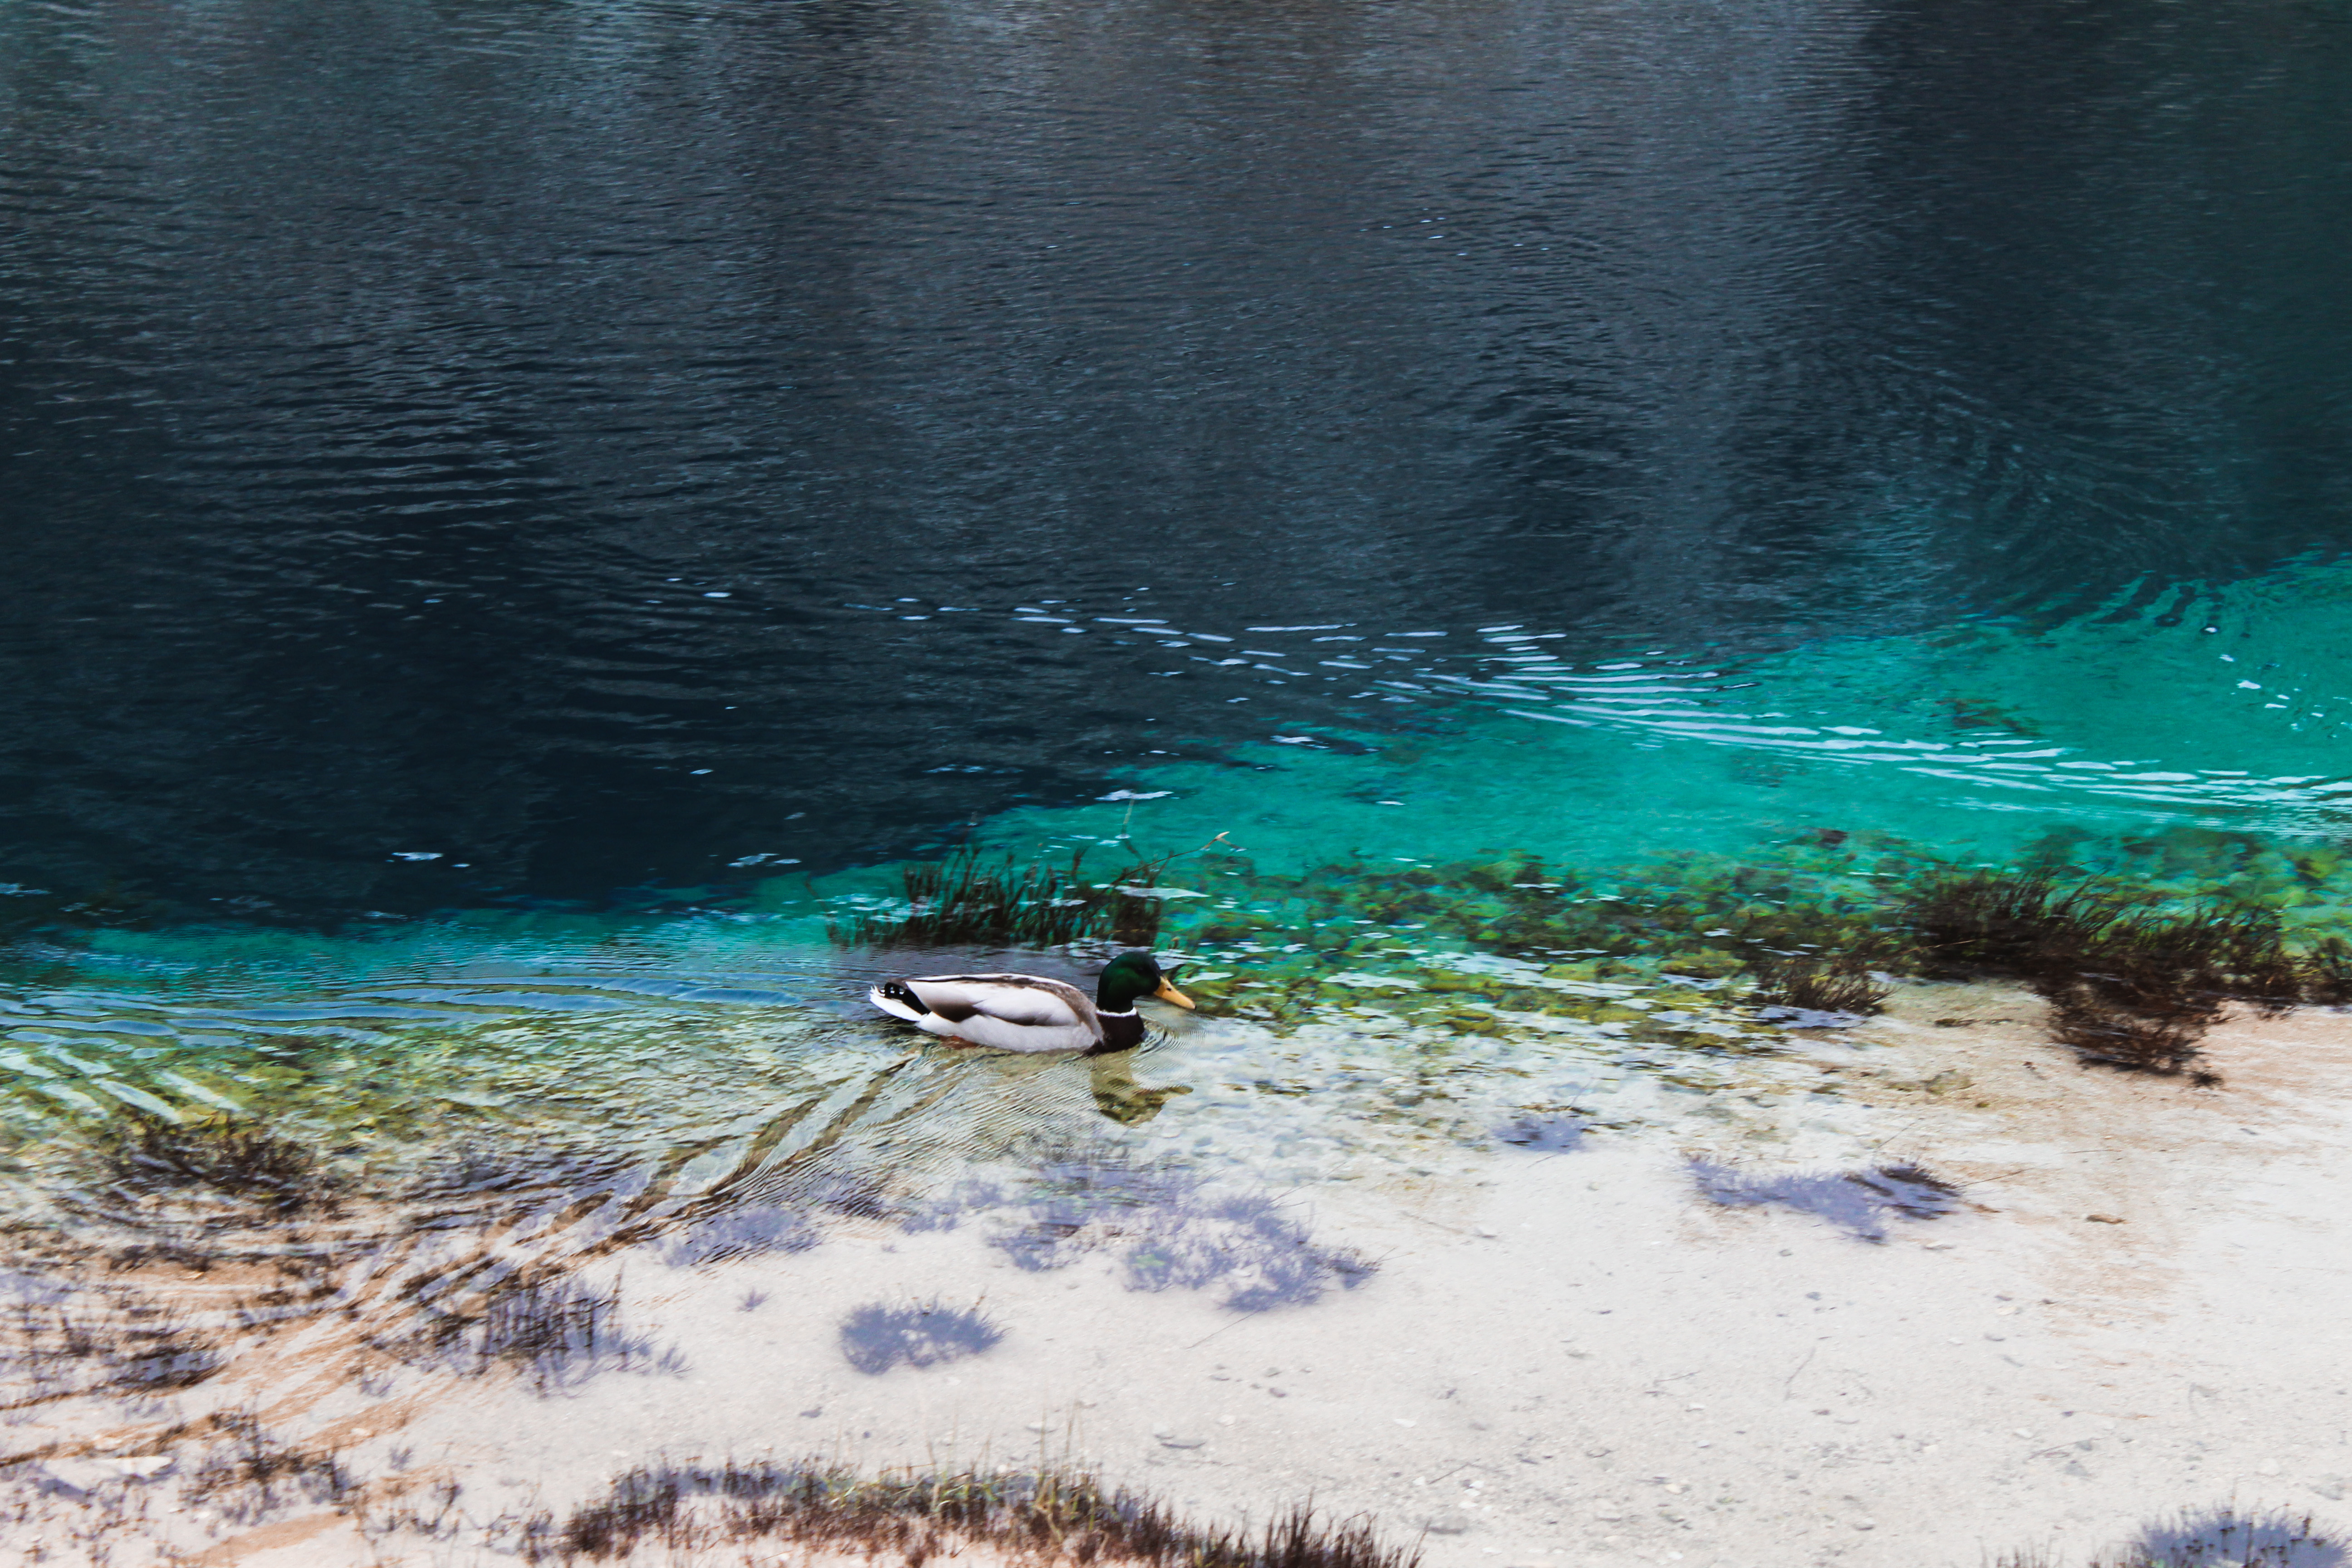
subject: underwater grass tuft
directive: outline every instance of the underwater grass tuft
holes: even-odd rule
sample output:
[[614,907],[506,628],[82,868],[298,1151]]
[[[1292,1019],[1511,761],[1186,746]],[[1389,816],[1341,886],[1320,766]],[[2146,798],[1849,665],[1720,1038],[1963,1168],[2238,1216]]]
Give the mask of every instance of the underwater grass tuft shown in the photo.
[[2053,1037],[2085,1061],[2153,1073],[2179,1074],[2199,1060],[2200,1040],[2231,999],[2248,1001],[2265,1012],[2279,1012],[2301,998],[2311,959],[2300,964],[2287,951],[2275,912],[2246,907],[2198,905],[2173,914],[2151,907],[2149,898],[2063,882],[2053,872],[1978,873],[1932,883],[1915,897],[1907,910],[1928,973],[1949,976],[1993,975],[2021,981],[2051,1004]]
[[877,947],[909,946],[1053,947],[1090,939],[1107,939],[1129,946],[1150,947],[1160,935],[1160,900],[1129,890],[1154,886],[1172,856],[1134,861],[1098,888],[1081,879],[1085,848],[1075,852],[1066,867],[1042,861],[1024,866],[1009,852],[1001,864],[985,861],[976,846],[965,846],[942,861],[908,863],[900,873],[908,911],[859,910],[845,924],[827,924],[828,936],[842,945]]
[[1864,961],[1851,956],[1832,957],[1799,956],[1759,963],[1756,967],[1757,988],[1748,1000],[1759,1006],[1792,1009],[1802,1014],[1834,1016],[1855,1019],[1880,1012],[1892,988],[1875,978]]
[[266,1434],[258,1415],[250,1410],[230,1410],[215,1414],[211,1421],[226,1439],[194,1468],[185,1491],[189,1500],[203,1503],[238,1523],[252,1523],[297,1502],[340,1504],[358,1489],[359,1484],[333,1453],[301,1448],[283,1443]]
[[126,1106],[109,1117],[93,1133],[89,1149],[104,1178],[131,1194],[152,1194],[197,1188],[247,1200],[281,1217],[305,1210],[331,1211],[336,1206],[339,1184],[310,1149],[251,1121],[220,1114],[181,1122]]
[[14,1279],[15,1300],[0,1310],[0,1344],[7,1368],[38,1401],[100,1392],[155,1394],[191,1388],[218,1373],[228,1363],[211,1333],[165,1301],[117,1282],[87,1287],[49,1275],[24,1274]]
[[674,1374],[685,1370],[677,1348],[660,1349],[649,1335],[631,1330],[625,1319],[618,1283],[601,1290],[564,1273],[512,1274],[453,1308],[428,1308],[435,1315],[417,1330],[394,1338],[371,1338],[373,1347],[414,1364],[439,1365],[467,1376],[479,1376],[503,1365],[528,1372],[539,1394],[547,1394],[606,1369]]
[[[2326,934],[2316,893],[2342,873],[2341,858],[2260,856],[2238,837],[2183,832],[2111,843],[2083,834],[2045,836],[2021,868],[1965,869],[1886,835],[1806,835],[1741,856],[1685,852],[1607,872],[1555,868],[1527,854],[1446,864],[1335,861],[1294,876],[1262,877],[1240,866],[1225,897],[1171,914],[1171,939],[1244,971],[1218,998],[1238,1015],[1284,1024],[1360,1006],[1367,991],[1391,986],[1381,1010],[1466,1035],[1496,1032],[1496,1010],[1571,1016],[1709,1054],[1743,1048],[1738,1022],[1702,995],[1657,1012],[1612,998],[1674,985],[1702,994],[1748,975],[1755,1020],[1784,1028],[1841,1026],[1880,1009],[1893,973],[2018,981],[2049,1003],[2053,1035],[2087,1063],[2217,1082],[2200,1068],[2200,1040],[2232,1003],[2272,1013],[2302,1002],[2352,1004],[2352,940]],[[1450,963],[1455,950],[1504,958],[1517,969]],[[2261,879],[2230,868],[2274,861]]]
[[530,1563],[627,1561],[645,1544],[670,1552],[782,1547],[910,1564],[981,1552],[1018,1563],[1116,1565],[1119,1568],[1419,1568],[1418,1550],[1384,1545],[1366,1521],[1324,1521],[1306,1504],[1277,1516],[1258,1531],[1206,1529],[1181,1521],[1163,1504],[1077,1471],[961,1472],[866,1480],[814,1465],[730,1464],[719,1467],[663,1465],[636,1469],[621,1478],[604,1499],[577,1509],[560,1522],[551,1512],[525,1522],[520,1552]]
[[2321,939],[2303,956],[2303,991],[2305,1000],[2318,1005],[2352,1005],[2352,944],[2340,937],[2331,936]]

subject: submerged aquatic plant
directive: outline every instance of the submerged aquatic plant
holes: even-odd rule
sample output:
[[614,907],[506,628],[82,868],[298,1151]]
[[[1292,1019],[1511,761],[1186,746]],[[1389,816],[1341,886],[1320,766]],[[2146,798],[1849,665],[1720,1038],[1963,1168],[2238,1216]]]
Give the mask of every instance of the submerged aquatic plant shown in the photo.
[[965,1309],[943,1307],[935,1297],[931,1301],[900,1306],[869,1303],[856,1309],[840,1324],[839,1338],[845,1357],[857,1371],[876,1376],[902,1363],[920,1369],[983,1352],[1002,1341],[1004,1331],[1002,1323],[973,1307]]
[[521,1555],[531,1563],[629,1560],[641,1545],[656,1544],[667,1553],[704,1549],[797,1548],[799,1554],[900,1560],[912,1564],[963,1554],[1043,1564],[1101,1564],[1108,1568],[1419,1568],[1418,1550],[1383,1545],[1366,1521],[1324,1521],[1304,1504],[1276,1517],[1259,1531],[1209,1530],[1185,1523],[1155,1500],[1070,1471],[963,1472],[866,1480],[815,1465],[730,1464],[719,1467],[666,1465],[630,1471],[603,1499],[575,1510],[560,1522],[550,1513],[527,1521],[521,1532]]
[[2151,907],[2147,901],[2081,884],[2065,885],[2051,871],[2019,874],[1983,873],[1934,882],[1914,898],[1908,911],[1930,973],[1993,976],[2020,980],[2051,1004],[2053,1036],[2085,1060],[2141,1071],[2179,1074],[2199,1059],[2200,1039],[2233,998],[2275,1012],[2299,999],[2303,978],[2273,911],[2244,907],[2199,906],[2173,914]]
[[1082,878],[1085,848],[1075,851],[1066,867],[1040,860],[1024,866],[1008,852],[1001,864],[986,861],[978,847],[966,845],[942,861],[910,863],[901,872],[907,911],[859,910],[844,925],[828,925],[834,941],[851,946],[1054,947],[1088,939],[1107,939],[1129,946],[1150,947],[1157,939],[1160,925],[1160,900],[1139,890],[1155,885],[1171,856],[1133,861],[1099,887]]
[[1876,978],[1864,961],[1849,956],[1829,957],[1805,955],[1782,957],[1756,965],[1757,987],[1748,1000],[1760,1008],[1787,1010],[1828,1020],[1854,1021],[1881,1010],[1892,988]]
[[408,1361],[442,1364],[467,1375],[481,1375],[503,1365],[527,1371],[542,1394],[605,1369],[676,1373],[684,1368],[677,1349],[659,1349],[649,1335],[630,1329],[624,1317],[618,1283],[601,1290],[568,1274],[513,1275],[454,1308],[439,1308],[437,1318],[404,1338],[373,1341],[376,1347]]
[[221,1371],[227,1363],[212,1333],[162,1300],[117,1283],[89,1287],[26,1276],[16,1280],[16,1299],[0,1310],[0,1364],[35,1397],[45,1399],[93,1392],[158,1393],[195,1386]]
[[1702,1196],[1724,1207],[1749,1207],[1774,1205],[1819,1216],[1864,1241],[1882,1242],[1887,1235],[1883,1216],[1890,1213],[1913,1220],[1940,1218],[1958,1206],[1958,1188],[1915,1164],[1882,1165],[1856,1172],[1759,1173],[1695,1156],[1687,1164]]
[[310,1149],[248,1119],[220,1115],[184,1121],[126,1107],[102,1122],[90,1135],[89,1151],[102,1176],[126,1195],[158,1195],[196,1187],[247,1201],[281,1217],[303,1210],[330,1210],[336,1205],[339,1182]]
[[[1360,1010],[1380,989],[1379,1010],[1465,1033],[1491,1034],[1510,1026],[1500,1012],[1565,1013],[1705,1052],[1744,1048],[1720,999],[1669,997],[1671,1012],[1614,1007],[1607,987],[1705,990],[1748,974],[1765,1023],[1829,1026],[1874,1010],[1886,995],[1882,973],[2019,981],[2049,1000],[2055,1034],[2088,1061],[2159,1072],[2196,1072],[2199,1041],[2231,1002],[2273,1010],[2299,1001],[2352,1003],[2352,939],[2318,937],[2313,890],[2341,884],[2347,858],[2316,849],[2298,859],[2239,837],[2184,830],[2120,842],[2056,832],[2030,847],[2021,868],[1969,871],[1885,835],[1814,832],[1741,855],[1686,853],[1606,871],[1559,869],[1527,855],[1436,865],[1337,861],[1295,876],[1263,876],[1234,865],[1228,895],[1171,915],[1175,940],[1234,963],[1240,977],[1195,984],[1239,1015],[1290,1022],[1332,1009]],[[1432,957],[1460,948],[1507,961],[1475,972]],[[1675,1031],[1696,1011],[1705,1027]]]
[[239,1523],[252,1523],[298,1503],[341,1503],[360,1484],[333,1453],[290,1446],[268,1434],[255,1411],[234,1409],[215,1414],[211,1423],[223,1439],[192,1468],[184,1495]]
[[2329,936],[2314,944],[2303,956],[2303,994],[2306,1000],[2319,1005],[2342,1005],[2352,1004],[2352,944],[2340,937]]

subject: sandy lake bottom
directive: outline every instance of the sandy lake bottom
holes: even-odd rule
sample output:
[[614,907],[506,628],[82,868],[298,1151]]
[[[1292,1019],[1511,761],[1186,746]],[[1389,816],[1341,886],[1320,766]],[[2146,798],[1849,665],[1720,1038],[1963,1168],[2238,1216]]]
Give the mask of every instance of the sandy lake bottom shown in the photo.
[[[550,1246],[574,1216],[423,1228],[340,1273],[143,1258],[21,1260],[6,1451],[6,1561],[292,1564],[501,1562],[634,1469],[814,1462],[864,1474],[1078,1468],[1206,1523],[1262,1521],[1306,1500],[1328,1518],[1360,1516],[1433,1564],[1974,1565],[2027,1549],[2081,1563],[2179,1510],[2278,1508],[2326,1522],[2352,1478],[2342,1404],[2352,1181],[2335,1159],[2352,1105],[2352,1017],[2325,1009],[2227,1020],[2206,1041],[2221,1086],[2084,1068],[2045,1038],[2034,998],[2008,988],[1912,983],[1866,1025],[1801,1032],[1710,1088],[1581,1082],[1575,1114],[1470,1110],[1501,1139],[1363,1142],[1343,1156],[1302,1137],[1285,1163],[1223,1153],[1218,1089],[1246,1046],[1232,1021],[1181,1019],[1132,1075],[1195,1087],[1190,1118],[1069,1119],[1051,1150],[796,1193],[789,1222],[711,1210],[653,1235],[608,1222]],[[209,1357],[202,1378],[80,1385],[27,1350],[79,1300],[110,1302],[116,1324],[235,1324],[202,1341],[155,1331],[149,1354]],[[436,1339],[386,1315],[496,1261],[555,1329],[454,1312]],[[1226,1094],[1234,1127],[1281,1117],[1295,1097]]]

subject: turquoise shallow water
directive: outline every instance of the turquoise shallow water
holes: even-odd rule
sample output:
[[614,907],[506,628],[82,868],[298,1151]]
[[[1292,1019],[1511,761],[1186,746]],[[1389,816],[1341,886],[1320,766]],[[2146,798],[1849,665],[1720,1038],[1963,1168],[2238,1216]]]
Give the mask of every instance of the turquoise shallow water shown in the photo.
[[[1418,643],[1328,626],[1248,634],[1257,644],[1281,643],[1307,679],[1360,682],[1395,704],[1396,732],[1287,722],[1263,662],[1237,676],[1273,721],[1231,762],[1143,767],[1098,804],[1076,811],[1013,811],[985,826],[982,837],[1021,843],[1132,836],[1150,850],[1185,849],[1224,833],[1263,870],[1293,871],[1354,854],[1444,860],[1517,851],[1601,876],[1673,851],[1744,854],[1803,834],[1884,834],[1958,864],[2007,862],[2053,830],[2100,838],[2117,872],[2205,876],[2212,891],[2239,884],[2216,863],[2189,873],[2129,846],[2180,829],[2249,835],[2243,857],[2259,861],[2261,837],[2321,851],[2340,835],[2351,786],[2341,738],[2352,681],[2344,627],[2352,578],[2333,563],[2299,563],[2227,587],[2119,594],[2111,605],[2062,621],[1976,618],[1925,634],[1820,640],[1781,654],[1715,664],[1700,650],[1650,648],[1579,663],[1544,650],[1564,635],[1531,625],[1494,626]],[[790,879],[769,885],[780,903],[795,897]]]
[[[1738,1008],[1721,966],[1754,953],[1695,929],[1646,942],[1666,960],[1565,970],[1484,928],[1479,876],[1654,905],[1740,867],[1771,880],[1757,897],[1861,909],[1919,869],[2047,860],[2180,901],[2233,900],[2275,909],[2302,942],[2342,930],[2347,899],[2337,731],[2352,677],[2338,628],[2352,578],[2333,564],[2297,563],[2263,578],[2045,624],[1988,618],[1923,635],[1833,639],[1727,664],[1666,648],[1572,663],[1538,627],[1492,626],[1413,639],[1330,627],[1236,629],[1254,662],[1208,668],[1266,714],[1265,734],[1218,757],[1137,766],[1087,806],[1016,809],[973,825],[973,840],[1021,856],[1087,853],[1097,878],[1141,855],[1176,854],[1159,875],[1164,950],[1191,951],[1206,1009],[1254,1031],[1212,1048],[1191,1021],[1157,1053],[1168,1082],[1207,1088],[1245,1058],[1255,1082],[1288,1051],[1392,1066],[1460,1050],[1448,1072],[1501,1075],[1457,1109],[1444,1135],[1477,1140],[1517,1103],[1503,1079],[1564,1049],[1653,1073],[1707,1072],[1790,1043]],[[1012,963],[1083,973],[1087,954],[845,953],[826,935],[856,910],[897,908],[897,870],[887,865],[710,888],[700,910],[635,916],[483,911],[304,933],[233,927],[100,930],[20,946],[11,958],[5,1045],[9,1121],[25,1158],[47,1133],[129,1107],[155,1116],[264,1111],[333,1145],[354,1168],[410,1173],[457,1146],[488,1141],[660,1164],[686,1147],[785,1161],[826,1128],[827,1147],[888,1123],[946,1157],[1024,1135],[1024,1115],[1091,1118],[1087,1068],[980,1073],[976,1090],[863,1006],[866,978],[890,967]],[[1391,698],[1391,729],[1288,721],[1284,686],[1325,677]],[[1432,921],[1383,912],[1376,881],[1412,871],[1468,912]],[[1377,1143],[1345,1097],[1288,1107],[1292,1134]],[[1714,954],[1697,989],[1656,973],[1674,952]],[[782,1105],[799,1107],[798,1133],[748,1155]],[[1206,1114],[1164,1096],[1141,1121]]]

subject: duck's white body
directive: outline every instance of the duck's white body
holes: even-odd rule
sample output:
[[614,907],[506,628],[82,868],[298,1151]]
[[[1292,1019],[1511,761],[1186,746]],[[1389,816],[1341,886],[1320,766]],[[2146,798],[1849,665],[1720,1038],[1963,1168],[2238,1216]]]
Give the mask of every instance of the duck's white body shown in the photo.
[[1034,1053],[1115,1049],[1141,1041],[1141,1022],[1137,1013],[1105,1014],[1077,988],[1059,981],[1013,973],[906,977],[872,988],[868,997],[876,1007],[944,1039],[1012,1052]]

